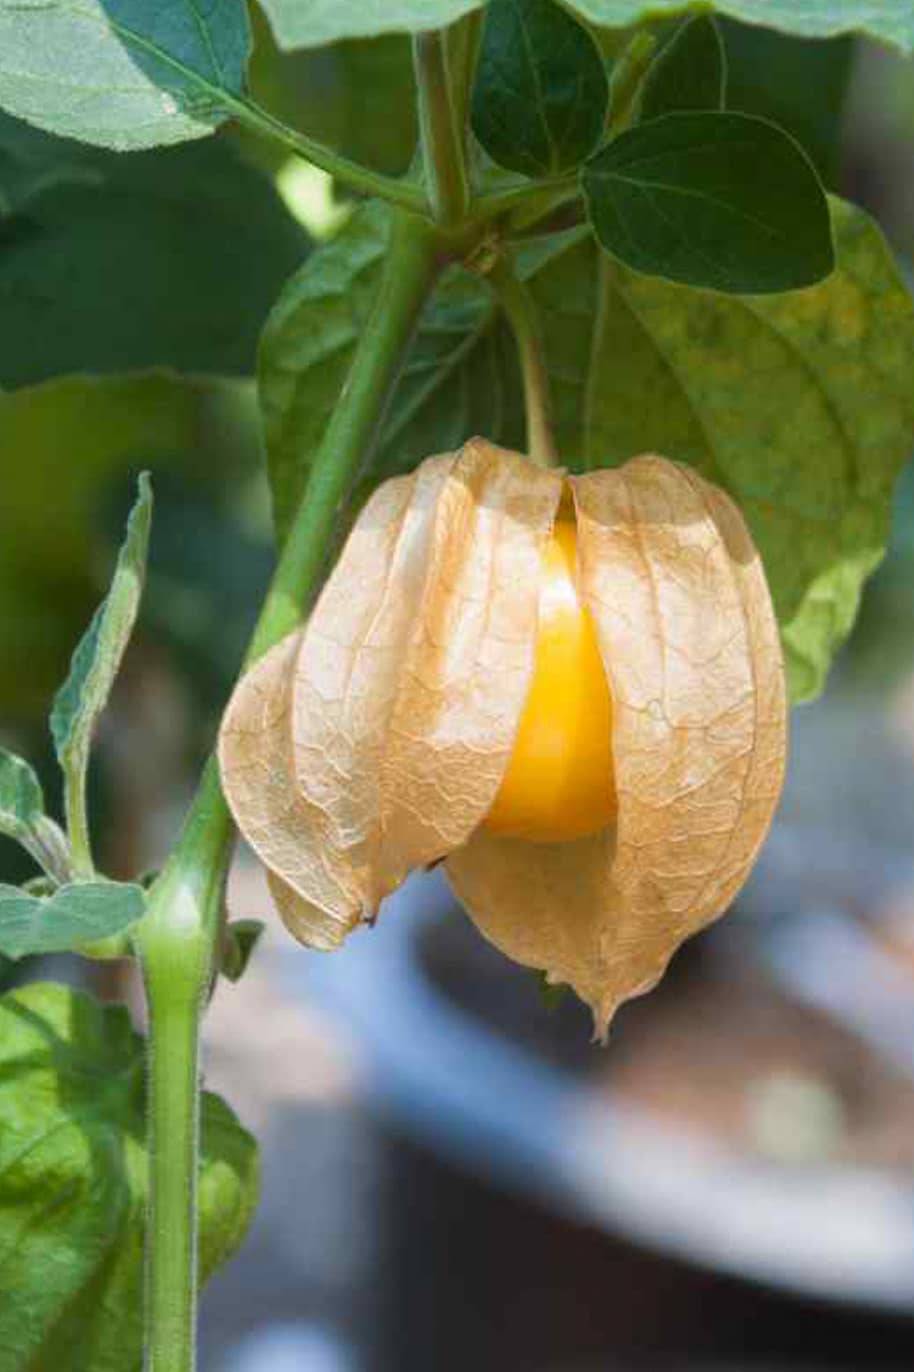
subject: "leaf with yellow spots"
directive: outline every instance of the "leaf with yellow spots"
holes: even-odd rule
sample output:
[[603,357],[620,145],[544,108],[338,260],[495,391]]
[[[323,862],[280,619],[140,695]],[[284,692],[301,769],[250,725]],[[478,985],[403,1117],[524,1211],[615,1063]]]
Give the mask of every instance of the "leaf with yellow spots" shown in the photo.
[[914,307],[881,232],[865,212],[838,200],[831,200],[838,267],[828,280],[811,288],[763,298],[718,294],[641,276],[610,261],[585,232],[573,231],[562,242],[528,248],[527,276],[542,313],[561,452],[572,467],[581,470],[620,464],[639,451],[659,451],[691,466],[736,498],[763,559],[782,634],[792,700],[810,699],[822,689],[831,661],[854,622],[864,582],[885,555],[895,481],[914,447]]

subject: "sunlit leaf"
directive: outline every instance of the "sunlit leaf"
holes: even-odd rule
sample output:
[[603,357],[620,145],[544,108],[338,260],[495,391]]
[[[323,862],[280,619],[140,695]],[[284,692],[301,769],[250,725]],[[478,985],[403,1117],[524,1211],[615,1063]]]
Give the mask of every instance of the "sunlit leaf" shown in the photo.
[[51,132],[119,150],[149,147],[206,135],[228,115],[226,100],[241,94],[249,47],[249,30],[244,0],[224,0],[204,7],[190,0],[151,4],[137,0],[0,0],[0,107]]
[[[281,45],[288,48],[316,46],[342,38],[444,26],[480,7],[480,0],[261,0]],[[809,37],[826,37],[857,30],[908,51],[914,50],[914,13],[904,0],[719,0],[715,7],[721,14]],[[567,9],[598,24],[619,29],[645,19],[684,14],[695,9],[690,0],[568,0]]]
[[15,959],[35,954],[80,950],[79,946],[121,934],[144,915],[145,894],[139,885],[102,881],[63,885],[49,896],[41,897],[12,886],[0,885],[0,954]]
[[129,517],[125,537],[118,558],[109,592],[95,614],[89,628],[73,653],[69,675],[55,698],[50,723],[58,758],[66,774],[76,779],[80,788],[84,787],[94,727],[106,704],[134,626],[142,592],[152,512],[152,495],[148,474],[139,478],[137,499]]

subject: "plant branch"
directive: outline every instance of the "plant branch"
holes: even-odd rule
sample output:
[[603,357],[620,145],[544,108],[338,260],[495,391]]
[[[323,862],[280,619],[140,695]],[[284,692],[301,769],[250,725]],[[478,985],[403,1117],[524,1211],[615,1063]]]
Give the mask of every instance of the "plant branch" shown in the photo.
[[64,769],[64,808],[73,875],[81,879],[91,879],[95,872],[92,854],[87,805],[85,767],[69,766]]
[[[209,759],[177,846],[149,894],[149,911],[137,930],[136,944],[142,963],[150,1016],[150,1056],[149,1105],[151,1148],[150,1207],[147,1257],[146,1372],[194,1372],[197,1224],[196,1192],[199,1119],[198,1044],[200,1017],[217,964],[224,916],[224,889],[235,833],[221,789],[216,761]],[[381,286],[336,410],[324,436],[252,640],[248,660],[258,657],[301,621],[325,561],[341,505],[375,439],[424,301],[447,257],[439,234],[424,220],[403,214],[396,217]]]
[[335,177],[353,191],[370,196],[376,196],[390,203],[420,214],[429,215],[430,211],[426,196],[420,187],[406,180],[394,178],[373,171],[339,154],[307,135],[291,128],[249,99],[239,98],[225,102],[235,117],[254,131],[273,140]]
[[477,10],[451,25],[445,32],[446,57],[451,80],[451,94],[455,125],[463,132],[465,146],[468,126],[472,86],[476,67],[481,36],[483,14],[481,10]]
[[526,181],[507,186],[480,196],[474,205],[473,220],[488,222],[515,211],[523,210],[525,220],[547,214],[553,209],[579,196],[581,191],[578,177],[576,173],[558,178],[536,182]]
[[485,278],[508,319],[516,340],[521,364],[525,398],[528,455],[541,466],[559,466],[559,460],[552,427],[549,380],[535,306],[527,288],[516,274],[509,259],[503,254]]
[[417,90],[421,147],[432,213],[436,222],[446,227],[455,225],[465,217],[470,198],[465,153],[465,125],[456,119],[444,35],[439,31],[413,35],[413,61]]
[[300,622],[306,611],[308,599],[325,560],[341,503],[351,486],[358,469],[370,456],[420,310],[446,257],[439,238],[431,226],[409,216],[401,216],[394,222],[383,278],[344,389],[314,461],[299,510],[291,528],[253,636],[247,661],[255,660]]

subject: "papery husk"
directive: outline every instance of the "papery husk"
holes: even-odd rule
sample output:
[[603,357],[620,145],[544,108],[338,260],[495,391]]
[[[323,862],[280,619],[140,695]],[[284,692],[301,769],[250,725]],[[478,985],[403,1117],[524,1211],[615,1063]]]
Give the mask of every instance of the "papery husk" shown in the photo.
[[332,947],[357,922],[374,917],[380,902],[414,868],[434,862],[465,843],[487,814],[506,769],[533,667],[541,554],[562,496],[562,478],[481,440],[473,440],[457,453],[427,459],[413,474],[381,485],[361,514],[303,632],[267,655],[240,683],[226,714],[219,746],[224,788],[240,828],[270,870],[280,912],[295,935],[314,947]]
[[509,956],[572,986],[593,1011],[598,1034],[603,1035],[618,1004],[653,987],[682,940],[723,913],[746,877],[768,830],[780,794],[786,756],[786,696],[779,636],[762,566],[742,517],[727,496],[689,470],[656,456],[641,456],[617,468],[570,479],[577,509],[580,593],[593,618],[614,704],[613,742],[618,808],[617,824],[595,836],[564,844],[537,844],[494,836],[481,829],[447,863],[451,882],[481,931]]
[[337,889],[343,875],[314,864],[310,847],[301,837],[316,818],[297,791],[292,766],[291,717],[295,661],[301,645],[302,632],[294,632],[271,650],[242,678],[227,709],[219,737],[219,759],[225,793],[242,834],[266,866],[272,894],[285,923],[300,941],[327,951],[337,946],[353,926],[347,914],[330,917],[328,911],[346,910],[356,896],[351,888]]

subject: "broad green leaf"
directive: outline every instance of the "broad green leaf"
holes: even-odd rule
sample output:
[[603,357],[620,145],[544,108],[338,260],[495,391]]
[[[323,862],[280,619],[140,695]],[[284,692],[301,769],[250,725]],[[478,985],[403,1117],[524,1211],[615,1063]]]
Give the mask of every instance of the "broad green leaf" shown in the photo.
[[826,282],[805,291],[766,297],[735,297],[687,289],[628,271],[601,253],[583,229],[537,254],[531,245],[526,268],[543,315],[561,453],[572,465],[584,469],[620,463],[638,452],[654,451],[688,463],[731,492],[744,511],[763,557],[781,627],[793,700],[810,699],[821,690],[833,655],[853,625],[863,583],[882,558],[888,537],[893,486],[914,444],[914,309],[881,233],[865,213],[839,201],[832,201],[838,268]]
[[639,113],[641,121],[647,121],[672,112],[711,110],[722,109],[726,102],[726,56],[719,28],[712,15],[702,15],[688,21],[677,30],[655,58],[645,78],[641,92]]
[[[860,32],[878,40],[894,44],[907,51],[914,51],[914,10],[907,0],[718,0],[705,6],[736,19],[808,38],[823,38],[851,32]],[[603,0],[570,0],[569,7],[595,23],[615,27],[627,25],[647,18],[654,19],[682,14],[697,7],[681,0]]]
[[[387,245],[389,218],[386,208],[376,202],[362,205],[335,239],[316,250],[300,272],[291,278],[270,317],[262,339],[259,366],[259,386],[278,536],[283,538],[300,497],[310,464],[339,396],[374,298]],[[454,271],[425,312],[406,367],[393,401],[367,480],[405,470],[430,453],[459,445],[470,432],[499,432],[518,444],[523,434],[523,404],[513,348],[505,328],[495,326],[489,293],[475,278]]]
[[[145,1066],[142,1040],[134,1033],[124,1007],[101,1007],[85,995],[59,985],[35,984],[2,997],[0,1006],[0,1285],[9,1296],[0,1303],[0,1340],[4,1372],[139,1372],[142,1361],[143,1238],[148,1185],[148,1159],[145,1142]],[[257,1197],[256,1145],[218,1096],[204,1094],[200,1191],[200,1267],[203,1280],[228,1258],[242,1240]]]
[[0,953],[14,960],[28,955],[80,950],[80,946],[121,934],[144,915],[145,897],[142,887],[133,884],[97,881],[64,885],[48,896],[41,897],[16,887],[0,884]]
[[122,151],[206,136],[229,115],[232,100],[241,95],[250,42],[245,0],[224,0],[203,6],[193,0],[170,0],[153,4],[146,0],[0,0],[0,107],[53,133]]
[[383,33],[408,32],[446,26],[466,14],[480,7],[481,0],[259,0],[267,15],[279,46],[285,49],[319,47],[341,39],[376,36]]
[[70,373],[122,373],[163,366],[192,374],[249,374],[253,369],[257,334],[283,282],[307,252],[307,240],[264,174],[246,164],[223,138],[150,152],[117,155],[54,138],[0,114],[0,214],[5,200],[12,211],[0,236],[0,387],[14,388]]
[[[319,46],[343,38],[442,27],[481,7],[480,0],[261,0],[282,48]],[[907,50],[914,51],[914,11],[906,0],[721,0],[713,7],[723,15],[807,37],[827,37],[857,31]],[[619,29],[643,20],[683,15],[696,7],[687,0],[568,0],[567,8],[593,23]]]
[[813,165],[794,139],[776,126],[752,116],[721,112],[672,113],[625,131],[585,165],[582,178],[591,220],[603,248],[628,267],[681,283],[735,293],[781,292],[808,286],[826,277],[835,264],[827,200]]
[[603,61],[591,35],[554,0],[488,0],[472,100],[472,128],[481,145],[498,165],[531,177],[550,177],[575,167],[591,153],[602,135],[609,93]]
[[68,676],[55,698],[50,719],[51,730],[60,764],[68,776],[77,778],[80,788],[84,785],[94,728],[106,704],[135,623],[143,586],[152,512],[152,495],[148,474],[139,477],[137,498],[129,517],[124,541],[119,553],[110,589],[74,652]]

